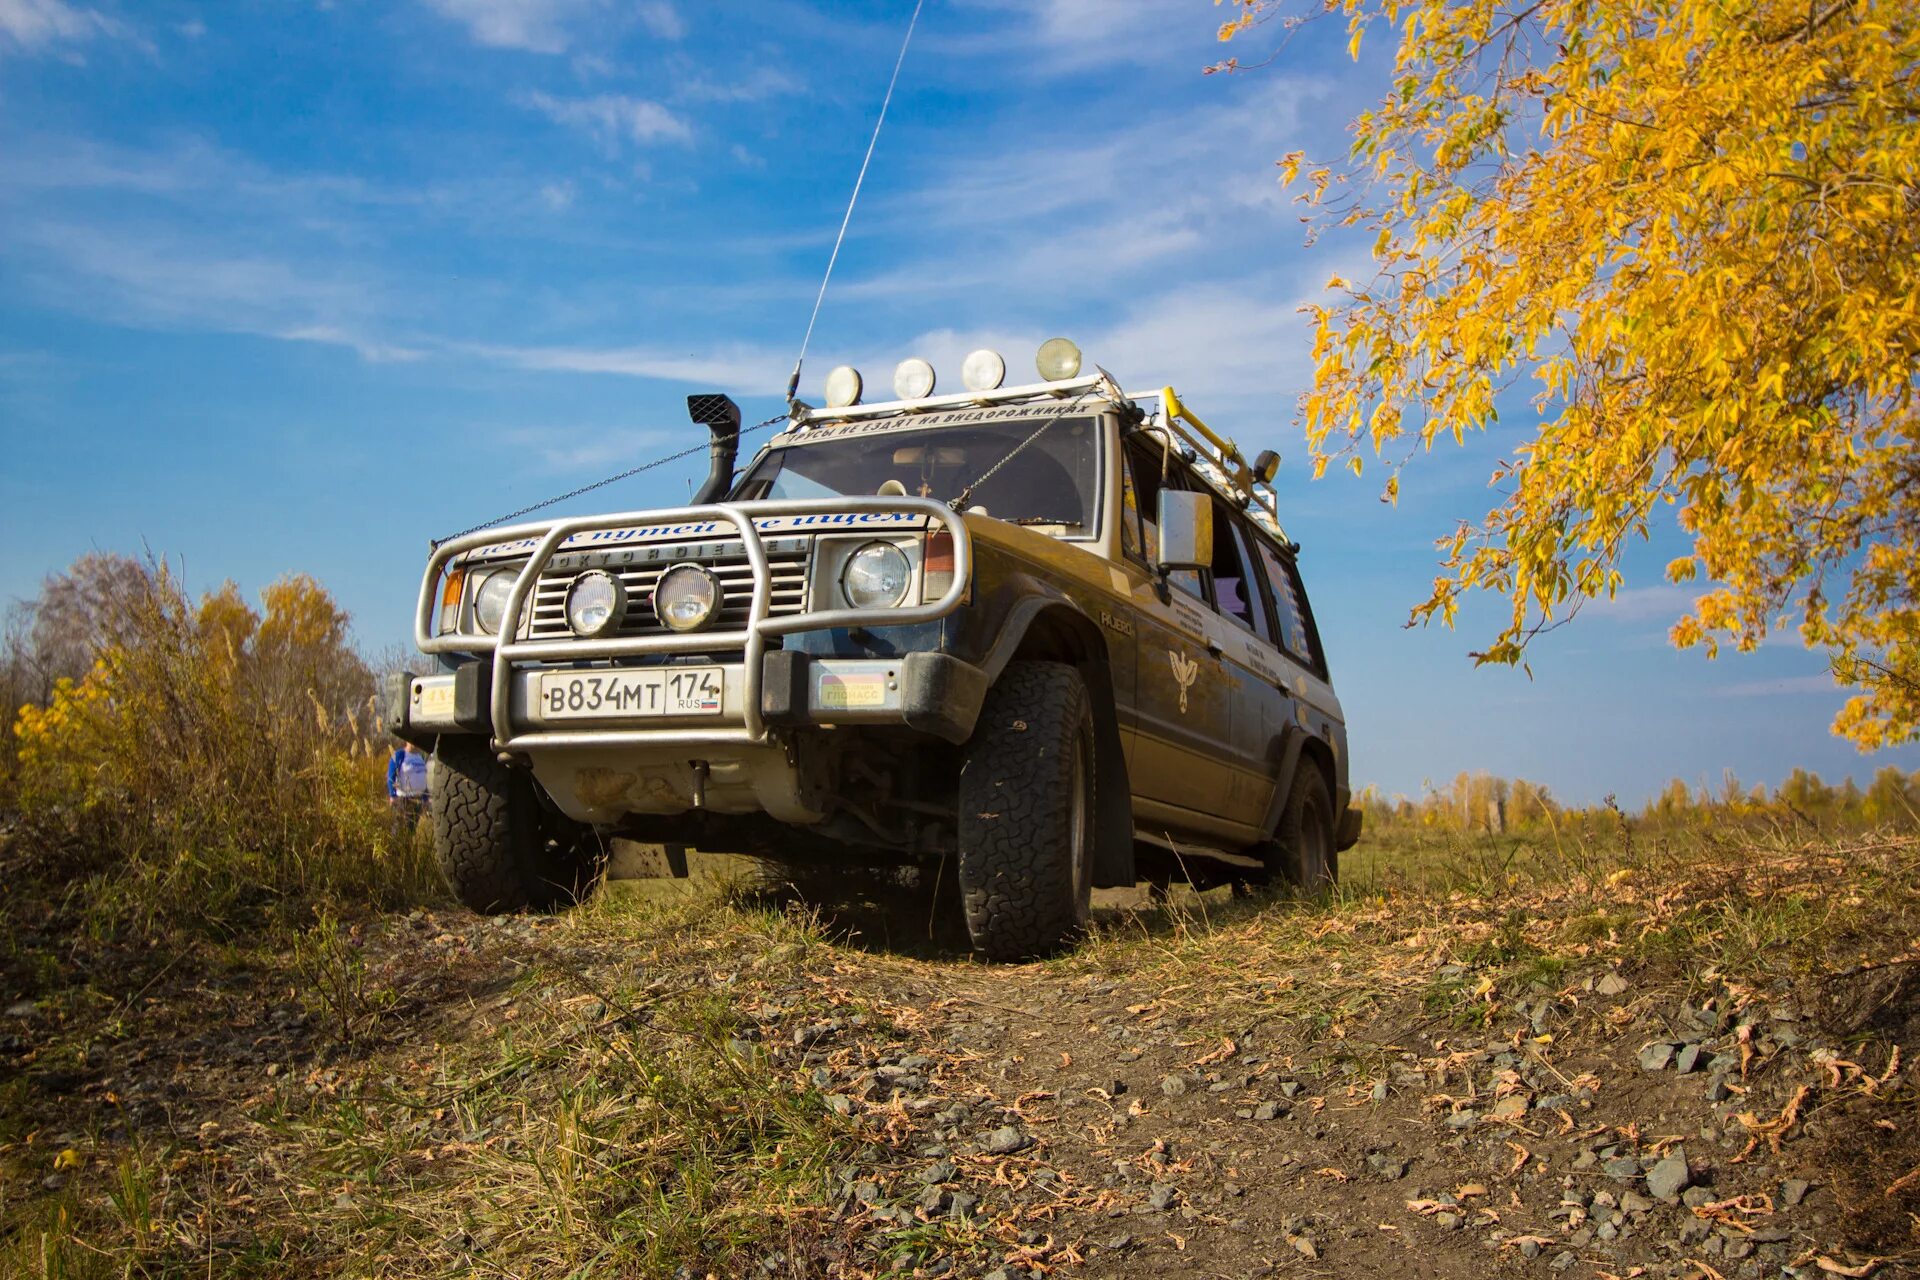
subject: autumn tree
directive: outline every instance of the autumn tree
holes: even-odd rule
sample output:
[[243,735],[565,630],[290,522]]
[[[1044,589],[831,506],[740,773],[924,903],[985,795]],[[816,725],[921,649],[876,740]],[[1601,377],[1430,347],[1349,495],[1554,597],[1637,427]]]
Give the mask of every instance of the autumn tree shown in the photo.
[[1517,663],[1531,638],[1620,587],[1622,554],[1669,509],[1689,548],[1665,572],[1701,590],[1670,636],[1679,647],[1751,649],[1783,625],[1826,654],[1838,683],[1857,689],[1833,726],[1863,749],[1920,737],[1920,422],[1914,400],[1920,329],[1920,13],[1910,0],[1658,0],[1634,4],[1570,0],[1333,0],[1304,11],[1285,0],[1233,0],[1222,39],[1267,39],[1321,12],[1345,19],[1355,53],[1373,35],[1396,42],[1389,92],[1355,121],[1348,159],[1319,166],[1295,152],[1281,163],[1322,226],[1356,229],[1372,240],[1373,277],[1333,283],[1334,301],[1313,309],[1315,381],[1302,410],[1317,469],[1384,459],[1386,497],[1397,498],[1403,464],[1421,448],[1518,418],[1493,473],[1496,505],[1441,539],[1442,569],[1413,617],[1453,623],[1462,596],[1481,589],[1506,598],[1508,618],[1477,660]]
[[87,673],[104,650],[127,639],[133,620],[150,601],[155,588],[155,571],[150,564],[118,553],[90,552],[79,557],[64,571],[46,576],[38,596],[13,607],[5,639],[7,665],[15,673],[9,687],[8,711],[19,701],[43,699],[59,678],[78,679]]

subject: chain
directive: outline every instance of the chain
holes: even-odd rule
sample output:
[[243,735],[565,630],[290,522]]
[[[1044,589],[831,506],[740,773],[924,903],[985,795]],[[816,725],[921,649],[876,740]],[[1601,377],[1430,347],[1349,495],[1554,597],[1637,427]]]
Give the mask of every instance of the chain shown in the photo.
[[1057,414],[1048,418],[1033,432],[973,481],[963,487],[960,493],[948,503],[950,509],[957,512],[965,509],[975,489],[989,480],[1051,427],[1079,407],[1086,399],[1097,391],[1110,395],[1110,378],[1107,383],[1089,387]]
[[632,477],[639,474],[710,449],[712,444],[738,440],[785,420],[788,415],[783,413],[727,436],[715,437],[680,451],[634,467],[620,473],[530,505],[507,514],[481,523],[431,543],[435,548],[454,539],[515,520],[521,517]]

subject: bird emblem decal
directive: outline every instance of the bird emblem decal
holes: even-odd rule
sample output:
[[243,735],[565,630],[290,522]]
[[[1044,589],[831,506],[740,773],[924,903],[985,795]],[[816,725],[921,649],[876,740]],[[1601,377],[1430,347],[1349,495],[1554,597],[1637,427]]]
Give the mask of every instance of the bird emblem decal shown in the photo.
[[1188,710],[1189,690],[1196,679],[1200,668],[1198,661],[1188,657],[1177,650],[1169,649],[1168,654],[1174,678],[1179,688],[1179,710],[1184,715]]

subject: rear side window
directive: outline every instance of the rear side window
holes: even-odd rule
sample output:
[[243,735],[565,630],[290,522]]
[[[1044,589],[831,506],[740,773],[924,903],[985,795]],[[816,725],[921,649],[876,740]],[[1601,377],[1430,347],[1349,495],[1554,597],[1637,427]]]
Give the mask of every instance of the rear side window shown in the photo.
[[1291,656],[1316,671],[1322,669],[1307,601],[1296,571],[1264,540],[1255,538],[1257,551],[1271,589],[1280,633],[1280,646]]
[[1223,576],[1223,569],[1217,564],[1214,578],[1217,605],[1220,611],[1270,644],[1274,642],[1267,611],[1257,576],[1259,572],[1249,552],[1247,536],[1241,524],[1223,504],[1216,504],[1216,539],[1225,530],[1230,530],[1233,545],[1232,572]]

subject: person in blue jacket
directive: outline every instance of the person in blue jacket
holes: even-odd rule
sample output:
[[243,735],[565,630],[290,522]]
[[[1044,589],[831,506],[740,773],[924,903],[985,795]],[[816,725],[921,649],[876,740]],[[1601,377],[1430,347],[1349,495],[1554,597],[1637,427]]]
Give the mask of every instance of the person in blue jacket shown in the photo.
[[390,805],[398,817],[407,821],[416,820],[425,805],[429,791],[426,759],[417,746],[403,742],[397,744],[390,759],[387,774],[387,794]]

